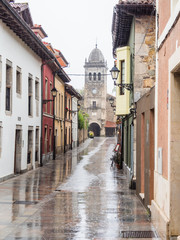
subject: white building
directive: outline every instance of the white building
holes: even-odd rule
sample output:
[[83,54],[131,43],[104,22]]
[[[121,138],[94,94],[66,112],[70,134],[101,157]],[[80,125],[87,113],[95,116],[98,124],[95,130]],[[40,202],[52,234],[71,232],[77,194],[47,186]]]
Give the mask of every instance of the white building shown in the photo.
[[31,30],[31,29],[9,4],[6,0],[0,0],[0,12],[4,14],[0,14],[0,96],[0,182],[18,173],[24,172],[39,165],[40,161],[40,147],[41,125],[41,74],[42,60],[48,60],[52,58],[52,56],[46,48]]

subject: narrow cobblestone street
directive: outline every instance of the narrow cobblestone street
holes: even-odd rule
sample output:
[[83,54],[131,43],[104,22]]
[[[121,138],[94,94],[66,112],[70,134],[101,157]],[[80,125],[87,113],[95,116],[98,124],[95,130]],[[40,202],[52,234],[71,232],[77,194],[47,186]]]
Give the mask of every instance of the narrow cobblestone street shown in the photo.
[[[78,148],[68,152],[64,155],[60,156],[54,161],[52,161],[45,166],[16,177],[0,184],[0,239],[10,240],[17,239],[22,239],[51,240],[55,239],[64,240],[78,239],[85,240],[113,240],[126,239],[124,234],[128,231],[149,231],[154,233],[154,229],[150,222],[149,216],[133,190],[129,190],[126,178],[122,171],[116,168],[111,166],[111,158],[115,144],[115,138],[96,138],[92,140],[90,138]],[[155,233],[153,239],[157,239]],[[143,238],[137,237],[136,239]]]

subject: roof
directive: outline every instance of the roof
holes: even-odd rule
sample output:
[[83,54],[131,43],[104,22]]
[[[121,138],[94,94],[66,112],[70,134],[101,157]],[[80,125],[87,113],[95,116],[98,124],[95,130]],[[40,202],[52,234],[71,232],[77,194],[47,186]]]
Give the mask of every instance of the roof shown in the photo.
[[151,4],[155,3],[155,0],[119,0],[119,4],[137,4],[135,5],[139,4],[141,5],[144,4]]
[[22,18],[31,28],[33,26],[33,22],[32,19],[31,14],[30,12],[28,3],[17,3],[11,2],[8,4],[12,5],[10,6],[14,8],[12,9],[16,9],[15,10]]
[[60,55],[57,55],[57,50],[53,48],[54,47],[50,44],[52,43],[43,42],[43,43],[50,52],[52,52],[52,53],[54,57],[58,63],[60,67],[59,71],[56,72],[59,77],[64,81],[62,82],[70,82],[71,80],[67,74],[62,68],[63,66],[61,66],[61,65],[61,61],[59,61],[58,56]]
[[8,0],[0,0],[0,18],[17,36],[43,60],[43,64],[48,64],[54,72],[56,72],[64,82],[69,82],[70,80],[69,76],[67,75],[61,67],[54,54],[49,50],[47,48],[31,29],[30,25],[28,25],[15,9],[6,1]]
[[66,67],[70,64],[68,62],[60,50],[54,49],[55,53],[55,55],[57,59],[61,66],[62,67]]
[[116,128],[116,123],[110,121],[106,121],[105,126],[103,127],[108,128]]
[[82,98],[82,97],[71,85],[67,84],[65,84],[65,88],[66,92],[67,92],[71,95],[76,97],[77,99],[81,100]]
[[130,32],[132,21],[135,16],[150,15],[155,15],[155,0],[120,0],[118,4],[114,7],[113,17],[112,26],[113,49],[113,53],[115,56],[115,52],[116,48],[126,46],[129,39]]
[[48,37],[48,36],[44,30],[41,25],[36,24],[31,27],[31,28],[35,33],[36,35],[36,32],[39,32],[41,36],[42,39],[46,37]]
[[34,33],[31,29],[30,27],[11,6],[6,0],[0,0],[0,19],[17,35],[23,42],[27,44],[27,46],[33,50],[38,56],[44,60],[54,59],[54,58],[53,54],[49,51],[47,49],[42,42]]
[[88,61],[91,62],[104,62],[104,57],[101,51],[99,51],[101,50],[97,48],[97,44],[96,46],[91,52],[89,56],[89,57]]

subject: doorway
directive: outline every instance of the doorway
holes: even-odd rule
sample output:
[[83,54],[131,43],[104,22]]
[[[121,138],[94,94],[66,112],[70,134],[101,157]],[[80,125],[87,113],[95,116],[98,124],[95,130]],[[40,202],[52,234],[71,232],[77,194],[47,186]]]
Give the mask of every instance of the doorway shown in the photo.
[[94,132],[94,136],[97,136],[95,137],[100,136],[100,126],[96,123],[91,123],[89,127],[88,131],[90,131]]
[[16,129],[15,138],[15,147],[14,162],[14,174],[19,174],[21,170],[21,157],[22,141],[22,131],[18,129]]

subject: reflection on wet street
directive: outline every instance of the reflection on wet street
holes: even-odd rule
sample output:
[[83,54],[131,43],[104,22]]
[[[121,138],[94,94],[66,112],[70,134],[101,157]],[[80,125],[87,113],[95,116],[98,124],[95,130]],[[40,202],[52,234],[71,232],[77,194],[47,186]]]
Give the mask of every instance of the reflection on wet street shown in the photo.
[[111,163],[110,159],[113,153],[113,149],[115,144],[115,138],[95,138],[89,139],[78,148],[68,152],[64,155],[59,156],[56,160],[51,162],[45,166],[16,177],[0,184],[0,239],[12,240],[15,239],[45,239],[74,240],[78,239],[85,240],[100,240],[104,239],[109,240],[113,240],[126,239],[122,236],[122,232],[135,231],[153,231],[148,215],[133,190],[129,190],[125,175],[115,167],[111,167]]

